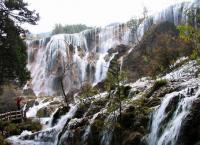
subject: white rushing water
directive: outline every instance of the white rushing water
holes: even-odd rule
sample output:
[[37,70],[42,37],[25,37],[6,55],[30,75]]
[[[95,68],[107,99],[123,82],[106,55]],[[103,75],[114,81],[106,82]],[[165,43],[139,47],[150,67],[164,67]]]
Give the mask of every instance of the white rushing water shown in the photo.
[[[195,95],[191,96],[187,96],[184,98],[180,98],[180,99],[174,112],[173,111],[173,115],[168,122],[165,122],[165,120],[168,116],[168,112],[166,110],[167,107],[169,107],[170,103],[174,98],[175,97],[181,97],[180,94],[186,95],[187,89],[186,90],[179,92],[174,92],[170,94],[166,95],[161,104],[158,108],[154,113],[152,119],[151,129],[151,133],[150,133],[147,141],[149,145],[176,145],[176,142],[179,136],[179,133],[181,128],[182,122],[189,113],[192,105],[192,103],[197,97],[200,93],[200,89]],[[162,133],[161,131],[162,128]]]
[[32,117],[36,117],[36,115],[39,109],[40,110],[42,108],[43,108],[52,102],[45,102],[44,103],[45,99],[41,100],[39,99],[35,100],[39,103],[38,104],[34,104],[34,106],[30,108],[29,109],[26,113],[26,117],[31,118]]
[[79,88],[82,83],[89,82],[92,84],[95,84],[105,79],[108,68],[110,62],[115,54],[109,55],[108,50],[120,44],[128,44],[130,31],[126,26],[120,25],[115,25],[113,26],[109,26],[104,28],[100,28],[83,31],[84,32],[73,34],[61,34],[55,35],[50,38],[47,38],[35,41],[28,41],[28,68],[31,72],[32,82],[32,87],[36,95],[52,95],[58,93],[60,88],[60,78],[62,77],[66,93],[71,89],[75,88]]
[[[161,105],[157,107],[153,113],[151,121],[150,132],[150,133],[147,138],[147,141],[148,145],[176,145],[180,132],[182,125],[183,122],[190,112],[192,106],[194,101],[199,97],[200,93],[199,85],[200,81],[200,79],[195,77],[196,72],[198,72],[199,68],[196,61],[189,61],[184,65],[163,77],[164,79],[173,80],[179,81],[181,86],[186,89],[165,95],[162,100]],[[191,93],[191,89],[195,90]]]
[[17,136],[13,136],[9,138],[8,137],[9,142],[10,142],[14,145],[29,145],[27,144],[36,145],[57,145],[58,143],[58,137],[60,133],[64,127],[67,121],[73,117],[76,112],[77,108],[77,105],[69,105],[71,106],[69,112],[68,112],[60,118],[58,122],[55,126],[51,127],[50,127],[39,132],[34,133],[28,132],[30,131],[25,131],[20,134],[22,135]]

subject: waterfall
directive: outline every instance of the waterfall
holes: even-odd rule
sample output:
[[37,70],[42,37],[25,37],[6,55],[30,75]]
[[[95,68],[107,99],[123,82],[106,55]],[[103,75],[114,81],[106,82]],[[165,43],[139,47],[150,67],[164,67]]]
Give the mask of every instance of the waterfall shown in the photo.
[[22,132],[21,135],[17,136],[13,136],[7,139],[13,144],[18,145],[25,145],[29,144],[34,145],[57,145],[59,140],[59,135],[67,122],[69,120],[73,117],[77,110],[78,105],[70,105],[70,109],[65,115],[61,117],[56,125],[35,133],[33,133],[26,131]]
[[[148,144],[149,145],[176,145],[176,142],[179,136],[179,133],[181,128],[182,122],[187,116],[190,112],[190,109],[192,105],[192,102],[199,96],[200,92],[200,90],[198,90],[196,94],[192,96],[188,95],[187,96],[187,92],[188,88],[184,90],[179,92],[174,92],[165,96],[161,104],[156,110],[153,114],[151,126],[151,130],[147,140]],[[169,103],[177,99],[177,104],[171,104]],[[168,112],[167,109],[175,107],[174,110],[169,110],[173,112]]]
[[[200,94],[199,83],[199,78],[194,78],[196,72],[199,68],[200,67],[196,65],[196,61],[190,61],[183,66],[177,69],[163,77],[164,79],[173,80],[180,82],[179,86],[183,87],[183,89],[179,91],[170,93],[163,96],[160,106],[157,106],[154,111],[151,118],[150,127],[150,132],[147,136],[147,137],[146,141],[148,145],[176,145],[179,138],[181,127],[183,126],[183,122],[186,118],[190,112],[194,101],[197,100]],[[184,58],[181,59],[184,60]]]
[[111,114],[106,118],[105,123],[106,125],[106,123],[108,124],[107,128],[103,130],[101,134],[102,134],[101,143],[101,145],[110,145],[112,140],[114,128],[112,127],[112,123],[115,123],[116,121],[116,116],[120,115],[119,114],[119,112],[116,112],[116,114]]
[[108,26],[104,28],[98,28],[84,31],[80,33],[72,34],[60,34],[52,36],[51,38],[47,38],[28,42],[28,64],[27,66],[31,73],[32,81],[32,87],[36,95],[54,95],[58,93],[60,88],[60,80],[61,76],[64,80],[63,82],[64,84],[66,93],[72,89],[80,87],[82,83],[86,82],[90,82],[91,84],[95,84],[105,79],[109,64],[114,55],[108,53],[108,50],[115,47],[120,44],[129,44],[129,39],[130,31],[126,25],[115,25],[113,26]]
[[[64,84],[65,91],[67,93],[71,90],[79,88],[83,83],[88,82],[94,85],[106,78],[106,74],[111,60],[114,56],[107,52],[109,49],[114,48],[118,45],[121,44],[129,45],[134,43],[135,38],[131,38],[131,31],[126,24],[114,24],[116,25],[111,25],[104,28],[96,28],[84,31],[79,33],[73,34],[63,34],[55,35],[50,38],[46,38],[39,40],[32,41],[28,41],[28,63],[27,67],[31,73],[32,81],[31,80],[32,87],[36,95],[56,95],[61,94],[61,89],[60,85],[61,77]],[[137,31],[139,39],[140,40],[144,34],[153,24],[157,24],[164,21],[170,21],[176,25],[183,24],[187,23],[188,18],[185,13],[188,8],[195,7],[200,5],[200,1],[195,1],[191,2],[185,2],[171,6],[161,12],[147,18],[143,22],[139,27]]]
[[[137,31],[139,39],[141,39],[144,34],[153,24],[157,24],[166,21],[168,21],[176,25],[177,26],[183,24],[187,24],[188,22],[188,16],[186,14],[186,10],[187,10],[193,7],[197,7],[200,6],[200,1],[198,0],[194,0],[190,2],[184,2],[177,4],[171,6],[157,13],[150,16],[145,20],[143,22],[139,27]],[[195,24],[197,22],[194,22],[194,26]],[[196,12],[197,14],[197,11]]]

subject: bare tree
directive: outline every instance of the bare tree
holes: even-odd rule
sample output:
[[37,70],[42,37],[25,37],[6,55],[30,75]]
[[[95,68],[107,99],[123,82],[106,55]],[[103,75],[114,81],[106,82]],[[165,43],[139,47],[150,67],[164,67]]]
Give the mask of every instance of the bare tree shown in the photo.
[[64,82],[63,84],[64,79],[66,76],[68,70],[72,70],[72,68],[74,64],[75,63],[70,63],[72,64],[66,64],[68,65],[64,66],[62,73],[60,77],[60,81],[62,93],[65,99],[65,102],[68,104],[67,94],[65,93]]

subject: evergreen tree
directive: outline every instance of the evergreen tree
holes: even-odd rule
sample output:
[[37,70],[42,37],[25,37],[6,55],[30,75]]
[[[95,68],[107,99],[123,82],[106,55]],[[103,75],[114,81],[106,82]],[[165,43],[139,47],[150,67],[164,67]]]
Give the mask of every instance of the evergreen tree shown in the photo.
[[92,28],[82,24],[71,25],[67,25],[63,26],[60,24],[56,24],[52,32],[53,36],[55,34],[67,33],[68,34],[78,33],[87,29],[91,29]]
[[64,33],[64,29],[62,25],[60,24],[56,24],[52,32],[52,34],[59,34]]
[[26,31],[25,30],[21,28],[19,24],[26,23],[33,24],[34,26],[39,19],[39,15],[33,11],[28,10],[27,6],[28,4],[23,2],[23,0],[1,0],[0,3],[0,85],[8,81],[14,81],[18,82],[22,85],[29,77],[29,73],[26,69],[26,63],[27,57],[26,50],[26,46],[22,38]]

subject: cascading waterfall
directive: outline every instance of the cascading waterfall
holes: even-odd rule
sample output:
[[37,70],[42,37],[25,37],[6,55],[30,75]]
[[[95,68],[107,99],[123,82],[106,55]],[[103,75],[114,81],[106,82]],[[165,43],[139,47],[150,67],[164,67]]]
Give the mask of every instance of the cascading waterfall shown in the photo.
[[[200,90],[198,90],[196,94],[192,96],[187,95],[187,91],[188,89],[185,90],[180,92],[174,92],[165,96],[160,106],[153,114],[151,128],[151,130],[147,140],[148,144],[149,145],[176,145],[177,140],[179,136],[179,132],[181,128],[182,122],[188,114],[189,114],[192,103],[199,95],[200,94]],[[173,112],[172,116],[170,118],[170,112],[167,111],[169,105],[177,105],[175,109],[176,110],[172,110]],[[177,98],[178,96],[178,104],[170,104],[170,102]]]
[[13,144],[18,145],[25,145],[29,144],[34,145],[57,145],[57,144],[59,140],[59,135],[62,130],[64,127],[67,121],[73,117],[76,112],[78,106],[76,105],[69,105],[71,106],[69,112],[68,112],[63,116],[60,119],[56,125],[52,127],[50,127],[39,132],[31,134],[33,133],[25,131],[19,136],[14,136],[7,139]]
[[109,125],[109,129],[104,129],[102,133],[101,144],[102,145],[110,145],[111,143],[111,141],[113,136],[113,132],[114,128],[111,127],[112,125],[110,122],[116,122],[116,116],[119,116],[116,114],[119,114],[119,112],[116,112],[115,116],[114,114],[110,114],[106,119],[105,121],[106,123],[110,123]]
[[[200,1],[198,0],[194,0],[190,2],[184,2],[177,4],[171,6],[163,10],[162,11],[151,16],[149,16],[149,18],[143,21],[143,22],[139,27],[137,33],[138,31],[138,36],[140,40],[144,34],[153,24],[157,24],[166,21],[168,21],[176,25],[185,24],[189,23],[188,22],[188,17],[186,13],[186,9],[187,10],[193,7],[198,7],[200,5]],[[196,20],[193,20],[193,24],[195,25],[196,24]],[[197,13],[199,13],[199,11],[194,11]]]
[[[193,78],[195,74],[196,70],[197,72],[199,68],[200,67],[195,65],[195,61],[191,61],[182,67],[164,76],[164,79],[172,80],[176,80],[181,82],[180,85],[181,86],[185,88],[180,91],[176,92],[173,92],[164,96],[162,100],[161,105],[155,108],[155,110],[152,115],[151,119],[150,132],[148,136],[147,137],[146,141],[148,145],[176,145],[179,138],[180,132],[183,125],[183,122],[189,114],[191,110],[193,103],[194,102],[198,99],[200,94],[199,83],[199,78]],[[187,86],[186,88],[184,87]]]
[[71,89],[79,87],[83,84],[81,83],[90,82],[91,84],[95,84],[105,79],[109,64],[114,55],[108,53],[108,50],[120,44],[128,44],[129,40],[130,30],[124,25],[116,25],[110,26],[104,28],[100,28],[88,30],[75,34],[61,34],[37,41],[28,42],[28,69],[30,70],[32,79],[32,87],[36,95],[52,95],[58,92],[61,78],[65,80],[63,82],[64,84],[66,93]]

